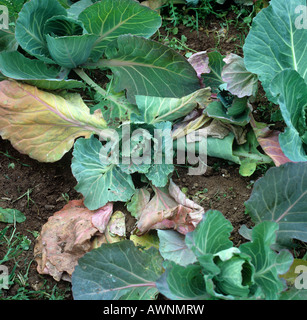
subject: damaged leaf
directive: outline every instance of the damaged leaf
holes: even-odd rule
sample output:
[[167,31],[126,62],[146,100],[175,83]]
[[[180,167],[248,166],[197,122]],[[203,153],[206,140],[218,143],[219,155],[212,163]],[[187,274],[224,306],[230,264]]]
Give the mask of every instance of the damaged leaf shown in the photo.
[[248,71],[245,66],[243,58],[235,54],[231,53],[224,58],[225,65],[222,71],[222,78],[225,83],[227,83],[227,90],[233,94],[241,98],[248,96],[256,96],[258,88],[258,76]]
[[136,189],[135,193],[132,198],[130,202],[127,205],[127,209],[131,214],[131,215],[137,219],[139,218],[148,203],[150,199],[150,195],[149,191],[144,188],[140,189]]
[[173,127],[173,131],[172,133],[173,139],[178,139],[190,133],[195,131],[200,128],[211,122],[211,119],[203,114],[201,110],[194,110],[186,116],[182,121],[174,124]]
[[188,198],[186,196],[174,182],[170,179],[169,187],[168,189],[164,188],[154,188],[155,195],[147,204],[141,214],[137,226],[140,235],[151,229],[174,229],[183,234],[193,230],[199,221],[201,220],[204,209]]
[[252,116],[250,123],[255,133],[257,139],[264,152],[271,158],[276,166],[279,166],[288,162],[292,162],[283,152],[280,145],[279,138],[280,132],[276,130],[272,130],[264,123],[256,122]]
[[[219,87],[224,84],[224,82],[221,75],[225,62],[223,61],[224,55],[223,57],[220,53],[215,51],[216,52],[211,52],[207,54],[209,59],[209,65],[210,73],[206,73],[202,74],[202,78],[203,82],[206,87],[211,87],[212,92],[214,93],[218,93],[219,91]],[[207,63],[207,60],[205,60],[205,63]]]
[[102,129],[106,128],[106,121],[98,114],[90,115],[89,109],[85,104],[79,95],[71,95],[67,100],[61,96],[42,91],[32,86],[11,81],[2,81],[0,84],[0,133],[3,139],[9,139],[14,147],[21,153],[30,155],[28,156],[42,162],[55,162],[62,158],[63,155],[71,149],[76,138],[83,136],[88,138],[94,133],[99,134]]
[[147,250],[152,247],[153,247],[159,250],[159,239],[157,235],[153,233],[147,233],[140,236],[136,235],[132,235],[130,236],[130,240],[133,241],[134,245],[140,247],[145,249],[143,250]]
[[211,71],[211,69],[209,67],[209,58],[206,51],[201,51],[203,52],[198,52],[192,55],[188,60],[195,70],[199,79],[201,87],[205,87],[204,82],[203,84],[202,74],[210,73]]
[[61,279],[69,281],[72,273],[79,259],[87,252],[91,250],[92,246],[91,240],[96,234],[100,234],[105,230],[113,210],[113,205],[110,203],[103,207],[95,211],[91,211],[84,206],[83,200],[72,200],[62,209],[49,218],[47,223],[43,227],[34,249],[34,253],[35,259],[38,265],[36,270],[41,274],[50,274],[55,280],[60,281]]
[[125,239],[126,235],[126,230],[125,217],[124,213],[120,211],[115,211],[112,215],[105,231],[105,236],[108,243],[112,243],[121,241],[121,240]]
[[160,122],[169,121],[173,121],[185,116],[197,107],[204,108],[209,104],[210,100],[211,93],[209,88],[203,88],[192,93],[184,97],[180,98],[153,97],[147,96],[136,96],[136,102],[140,111],[142,119],[140,119],[141,121],[152,124]]

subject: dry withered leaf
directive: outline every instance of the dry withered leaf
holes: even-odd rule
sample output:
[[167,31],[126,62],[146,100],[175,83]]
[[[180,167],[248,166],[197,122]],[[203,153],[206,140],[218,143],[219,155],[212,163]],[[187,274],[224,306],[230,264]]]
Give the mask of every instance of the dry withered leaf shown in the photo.
[[140,216],[137,226],[139,235],[144,233],[152,229],[173,229],[183,234],[193,231],[198,223],[200,222],[204,213],[204,208],[203,208],[188,198],[171,179],[168,190],[165,188],[154,188],[155,194],[153,198],[149,201]]
[[34,253],[35,259],[38,265],[36,270],[41,274],[48,274],[58,281],[62,279],[70,282],[70,277],[78,261],[84,254],[92,249],[92,240],[95,235],[102,235],[108,223],[113,211],[113,203],[109,203],[103,207],[95,211],[91,211],[85,207],[82,200],[72,200],[59,211],[49,218],[47,223],[43,227],[34,249]]
[[281,165],[292,161],[288,158],[286,156],[283,152],[280,145],[279,140],[279,134],[282,132],[275,130],[271,130],[266,124],[259,122],[255,121],[254,117],[251,117],[251,125],[254,131],[258,141],[263,150],[273,161],[276,166],[280,166]]

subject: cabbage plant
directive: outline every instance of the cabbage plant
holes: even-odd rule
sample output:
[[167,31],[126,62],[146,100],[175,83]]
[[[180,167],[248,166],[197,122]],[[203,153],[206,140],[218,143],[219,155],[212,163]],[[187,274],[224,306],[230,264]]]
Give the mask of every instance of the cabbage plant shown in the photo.
[[307,98],[307,52],[306,47],[307,39],[306,20],[306,0],[295,0],[291,1],[283,0],[272,0],[269,7],[265,8],[254,18],[252,27],[246,39],[244,47],[244,59],[246,67],[252,73],[257,74],[269,100],[279,105],[284,120],[286,124],[286,129],[279,136],[280,145],[285,155],[292,161],[307,161],[307,126],[306,122]]
[[119,92],[126,89],[129,100],[134,101],[135,94],[140,94],[177,97],[190,93],[198,88],[198,83],[192,67],[176,52],[158,43],[147,39],[158,30],[161,24],[161,18],[157,12],[146,7],[133,0],[117,0],[115,5],[114,1],[108,0],[100,1],[82,0],[65,9],[58,0],[50,0],[44,1],[32,0],[25,3],[18,15],[15,26],[14,35],[18,45],[23,50],[9,50],[3,48],[0,58],[0,72],[6,77],[17,80],[21,80],[42,89],[69,89],[83,86],[70,71],[75,70],[88,85],[88,80],[78,68],[90,68],[111,69],[114,74],[115,91]]
[[[210,89],[201,89],[196,72],[189,62],[177,52],[149,38],[161,27],[161,16],[156,12],[134,0],[107,0],[99,1],[83,0],[71,5],[64,1],[52,0],[43,1],[31,0],[24,4],[18,15],[16,22],[8,32],[8,37],[1,47],[0,58],[0,71],[4,79],[0,84],[0,133],[3,139],[9,139],[16,149],[41,162],[56,162],[75,145],[72,171],[78,181],[77,190],[82,191],[86,198],[87,205],[92,209],[101,207],[109,201],[129,200],[134,192],[131,174],[137,171],[143,174],[159,186],[168,182],[167,176],[174,170],[172,165],[134,167],[120,166],[102,162],[99,153],[103,145],[99,140],[106,141],[110,129],[119,130],[125,121],[129,121],[133,113],[136,118],[143,116],[135,100],[151,96],[158,100],[163,98],[168,105],[162,113],[170,113],[159,126],[170,126],[169,122],[184,116],[198,106],[198,102],[204,105],[210,96]],[[93,100],[100,102],[94,107],[89,108],[76,90],[82,91],[88,86],[97,92]],[[95,81],[93,69],[97,69],[100,77],[112,77],[105,89]],[[148,142],[156,126],[150,123]],[[101,183],[105,186],[107,192],[100,191]],[[90,181],[98,181],[98,183],[89,185]],[[125,157],[121,152],[118,156]]]
[[[189,232],[166,229],[161,223],[157,232],[159,244],[158,249],[155,241],[148,241],[147,235],[138,239],[138,244],[144,244],[145,249],[134,245],[134,239],[111,244],[106,244],[84,255],[79,261],[72,276],[73,294],[75,299],[130,299],[156,299],[158,291],[171,300],[284,300],[292,299],[306,300],[306,290],[301,290],[293,285],[291,278],[296,277],[289,268],[299,264],[305,264],[302,259],[294,259],[288,248],[295,246],[294,239],[306,242],[306,206],[307,196],[306,187],[307,163],[288,163],[268,170],[266,174],[256,182],[250,199],[245,203],[246,211],[251,217],[255,225],[252,229],[242,226],[239,232],[245,239],[244,243],[235,246],[231,240],[233,228],[230,222],[218,210],[210,210],[202,214],[196,227]],[[152,199],[153,204],[144,207],[144,202],[149,201],[149,192],[146,197],[146,190],[142,190],[128,207],[134,211],[147,211],[146,220],[159,208],[161,216],[165,213],[165,222],[169,216],[166,212],[172,206],[167,206],[167,197],[156,197]],[[158,192],[163,194],[163,189]],[[160,201],[162,205],[157,205]]]
[[[75,300],[85,300],[89,299],[102,300],[123,300],[128,299],[141,300],[156,299],[158,292],[172,300],[277,300],[283,297],[283,291],[288,288],[279,276],[287,272],[293,261],[293,255],[285,249],[277,253],[270,247],[275,243],[278,226],[274,221],[265,221],[253,228],[251,241],[241,244],[237,249],[229,239],[232,228],[231,224],[219,211],[211,210],[204,214],[203,218],[194,231],[188,233],[186,237],[174,236],[175,230],[159,230],[160,246],[160,253],[154,246],[147,250],[134,246],[133,242],[128,240],[112,244],[104,244],[100,247],[84,255],[79,261],[72,276],[73,294]],[[163,263],[162,258],[167,256]],[[176,258],[179,254],[181,259]]]
[[[249,122],[250,110],[247,103],[247,97],[255,94],[255,76],[249,72],[245,72],[242,86],[242,58],[235,56],[229,57],[224,81],[219,73],[217,79],[211,79],[216,67],[225,65],[222,55],[215,53],[209,54],[211,73],[203,76],[207,87],[203,87],[196,71],[192,64],[174,50],[150,39],[162,24],[160,14],[134,0],[82,0],[72,5],[56,0],[30,0],[24,4],[0,52],[0,71],[5,80],[0,82],[0,133],[3,139],[9,139],[16,149],[41,162],[55,162],[73,147],[72,172],[78,182],[76,189],[84,195],[86,206],[93,211],[111,201],[129,201],[135,192],[132,174],[139,173],[157,188],[166,186],[174,169],[172,161],[176,151],[181,152],[172,135],[173,125],[194,111],[202,113],[202,124],[210,124],[212,120],[220,121],[211,134],[220,138],[208,138],[208,154],[229,160],[241,165],[240,174],[250,175],[255,171],[257,164],[271,162],[270,158],[259,152],[257,140],[250,133],[246,138],[243,128],[235,129],[237,125],[243,127]],[[131,146],[124,148],[126,136],[122,133],[128,121],[131,131],[142,129],[146,134],[142,137],[133,137]],[[92,98],[97,104],[89,108],[78,92],[90,86],[96,93]],[[219,96],[219,100],[211,103],[211,94],[222,85],[237,95]],[[98,76],[112,79],[103,89],[94,79]],[[168,133],[168,150],[161,142],[166,135],[154,136],[157,130]],[[136,165],[130,157],[139,156],[143,162]],[[103,150],[118,161],[114,162],[101,154]],[[157,150],[161,150],[159,164],[153,157]],[[235,137],[240,140],[240,145],[233,151]],[[184,150],[192,147],[181,143]],[[144,163],[147,152],[152,155]],[[128,159],[123,165],[122,159]],[[220,122],[226,123],[225,128]]]

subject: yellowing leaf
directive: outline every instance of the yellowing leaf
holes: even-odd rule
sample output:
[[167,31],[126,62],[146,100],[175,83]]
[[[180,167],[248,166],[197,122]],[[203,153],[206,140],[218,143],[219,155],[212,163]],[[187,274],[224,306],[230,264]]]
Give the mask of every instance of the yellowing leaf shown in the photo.
[[9,139],[14,147],[21,153],[30,155],[28,156],[42,162],[54,162],[59,160],[64,154],[70,150],[74,143],[75,139],[81,136],[88,138],[94,133],[99,134],[101,130],[106,128],[106,122],[98,112],[91,116],[89,109],[78,94],[70,95],[66,99],[61,96],[42,91],[33,86],[5,80],[0,83],[0,134],[3,139]]
[[106,229],[105,232],[105,236],[108,244],[109,243],[113,243],[118,242],[125,239],[126,233],[125,217],[124,213],[120,211],[115,211],[117,212],[114,212],[110,219]]
[[140,236],[136,235],[132,235],[130,236],[130,240],[134,242],[135,246],[139,246],[145,248],[143,249],[147,250],[152,247],[159,249],[159,239],[157,235],[155,234],[147,233],[145,234]]
[[289,285],[294,285],[296,280],[301,272],[307,268],[307,262],[306,260],[298,259],[294,259],[294,260],[290,268],[285,274],[279,276],[282,278],[286,280]]

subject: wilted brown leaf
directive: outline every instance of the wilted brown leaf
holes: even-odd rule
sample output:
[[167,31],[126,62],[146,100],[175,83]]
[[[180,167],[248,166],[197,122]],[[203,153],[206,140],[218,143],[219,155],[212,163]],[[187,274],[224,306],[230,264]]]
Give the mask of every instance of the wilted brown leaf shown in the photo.
[[155,195],[147,204],[140,216],[137,226],[139,235],[144,233],[152,229],[173,229],[183,234],[187,233],[194,230],[197,224],[201,221],[204,210],[203,208],[188,198],[172,180],[170,180],[169,188],[154,188]]
[[47,223],[43,227],[34,249],[34,253],[35,259],[38,265],[36,270],[41,274],[48,274],[58,281],[62,279],[69,281],[72,273],[78,261],[84,254],[92,249],[92,240],[95,235],[102,235],[107,225],[113,210],[113,204],[109,203],[102,208],[95,211],[91,211],[85,207],[82,200],[72,200],[62,209],[49,218]]
[[258,122],[252,117],[250,122],[259,143],[263,150],[273,161],[276,166],[279,166],[288,162],[293,162],[286,157],[281,148],[279,141],[279,136],[280,132],[276,130],[271,130],[266,124]]

